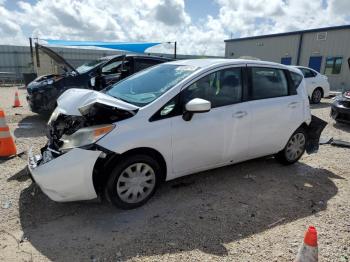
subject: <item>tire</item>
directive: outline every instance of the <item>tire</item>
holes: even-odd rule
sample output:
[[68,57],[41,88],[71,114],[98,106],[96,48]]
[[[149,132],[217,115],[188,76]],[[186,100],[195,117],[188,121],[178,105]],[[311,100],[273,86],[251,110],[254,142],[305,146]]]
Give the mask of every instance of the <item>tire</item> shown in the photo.
[[131,209],[136,208],[146,203],[154,194],[161,181],[161,168],[158,162],[153,158],[147,155],[139,154],[128,156],[120,160],[116,166],[112,171],[107,181],[105,188],[105,192],[107,199],[111,201],[116,207],[123,209]]
[[303,128],[298,128],[293,134],[288,141],[286,146],[285,147],[285,148],[275,155],[275,159],[279,162],[284,165],[290,165],[296,162],[301,158],[305,151],[307,138],[307,134]]
[[318,87],[319,88],[316,88],[313,92],[311,97],[311,101],[313,104],[317,104],[320,103],[320,102],[322,98],[322,89]]

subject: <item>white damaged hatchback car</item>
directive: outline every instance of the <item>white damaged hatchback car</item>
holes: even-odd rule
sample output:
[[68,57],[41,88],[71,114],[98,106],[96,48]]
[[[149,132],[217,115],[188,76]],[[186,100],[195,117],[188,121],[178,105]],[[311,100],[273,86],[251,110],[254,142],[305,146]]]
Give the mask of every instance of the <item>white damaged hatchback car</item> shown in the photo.
[[137,207],[143,204],[154,194],[157,186],[162,182],[193,173],[273,154],[282,164],[292,164],[302,156],[305,150],[309,153],[317,152],[319,136],[325,126],[325,122],[311,115],[308,98],[305,88],[304,79],[299,70],[278,64],[260,61],[219,59],[199,59],[176,61],[158,65],[144,70],[121,81],[100,92],[82,89],[69,89],[58,100],[58,104],[48,123],[48,142],[39,155],[29,152],[29,169],[33,179],[51,199],[59,202],[94,199],[99,196],[104,196],[119,208],[128,209]]

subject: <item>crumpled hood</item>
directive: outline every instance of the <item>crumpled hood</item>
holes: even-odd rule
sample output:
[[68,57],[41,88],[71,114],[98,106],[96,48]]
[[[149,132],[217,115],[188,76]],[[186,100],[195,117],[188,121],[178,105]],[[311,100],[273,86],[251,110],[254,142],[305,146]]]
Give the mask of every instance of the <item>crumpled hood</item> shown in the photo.
[[80,116],[82,115],[78,108],[87,108],[93,104],[98,103],[106,105],[130,112],[130,113],[134,114],[136,113],[132,112],[139,109],[139,107],[133,105],[122,101],[115,98],[109,95],[99,92],[92,90],[83,89],[79,89],[73,88],[66,91],[58,98],[57,103],[59,109],[63,114],[76,116]]

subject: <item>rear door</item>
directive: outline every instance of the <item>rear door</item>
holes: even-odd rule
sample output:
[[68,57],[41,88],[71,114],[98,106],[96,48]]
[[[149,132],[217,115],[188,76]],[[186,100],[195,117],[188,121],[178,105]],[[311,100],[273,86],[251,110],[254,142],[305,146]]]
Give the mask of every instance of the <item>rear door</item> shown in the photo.
[[292,133],[301,125],[303,117],[303,104],[301,98],[297,93],[294,85],[290,77],[289,71],[277,67],[266,66],[258,64],[254,65],[248,65],[249,83],[249,100],[248,104],[250,117],[251,121],[250,125],[249,142],[249,158],[254,158],[276,153],[283,149]]

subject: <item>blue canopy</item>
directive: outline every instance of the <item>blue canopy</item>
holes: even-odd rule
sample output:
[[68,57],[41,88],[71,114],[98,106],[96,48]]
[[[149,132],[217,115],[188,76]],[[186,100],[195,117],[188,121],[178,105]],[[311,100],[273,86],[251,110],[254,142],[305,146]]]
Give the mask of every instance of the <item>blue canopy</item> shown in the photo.
[[73,46],[90,46],[101,47],[105,48],[121,50],[133,52],[144,53],[146,49],[147,49],[153,46],[160,44],[159,42],[144,43],[140,43],[116,42],[109,42],[87,41],[75,41],[63,40],[41,39],[52,45]]

